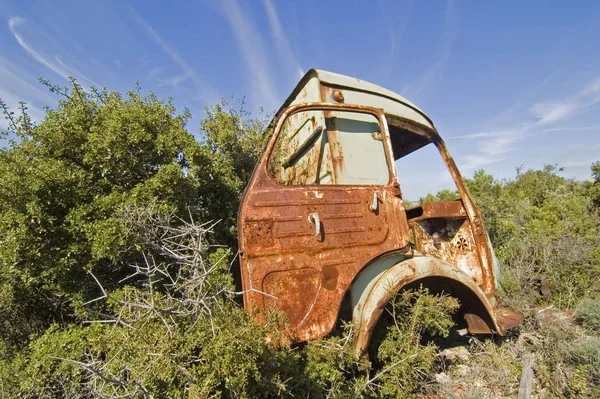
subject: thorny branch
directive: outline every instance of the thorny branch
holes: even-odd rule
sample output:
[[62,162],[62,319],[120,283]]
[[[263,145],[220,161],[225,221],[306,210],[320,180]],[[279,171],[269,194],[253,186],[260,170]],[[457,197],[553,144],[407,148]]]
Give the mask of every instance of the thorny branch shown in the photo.
[[[131,283],[117,293],[108,292],[93,272],[89,272],[100,289],[100,296],[84,304],[89,305],[104,299],[113,305],[113,311],[109,314],[92,309],[87,310],[99,318],[87,323],[114,323],[135,330],[153,321],[160,321],[171,336],[180,325],[182,320],[208,320],[214,337],[213,312],[221,310],[222,300],[229,300],[236,294],[226,275],[227,265],[223,264],[228,253],[213,263],[208,260],[209,245],[205,236],[210,234],[215,223],[196,225],[191,216],[189,222],[150,209],[123,209],[123,217],[134,238],[135,245],[141,252],[141,262],[131,265],[132,273],[121,281]],[[116,398],[150,397],[143,385],[127,378],[128,370],[121,370],[114,375],[106,367],[111,362],[95,359],[85,362],[69,359],[55,358],[78,365],[89,375],[87,386],[94,396]]]
[[[198,320],[208,320],[214,337],[216,333],[213,321],[214,313],[222,311],[222,303],[241,293],[234,290],[229,278],[229,265],[225,264],[228,252],[215,261],[209,260],[210,246],[206,238],[216,223],[212,222],[197,225],[190,214],[188,222],[171,215],[158,212],[152,207],[142,209],[128,208],[122,210],[122,216],[132,236],[132,246],[128,250],[141,252],[140,262],[131,266],[133,272],[119,282],[130,284],[117,292],[109,292],[93,272],[88,271],[99,288],[101,295],[85,304],[89,305],[103,300],[113,305],[110,312],[88,308],[88,312],[98,318],[86,323],[113,323],[135,331],[154,321],[162,323],[169,335],[173,336],[182,325],[192,328]],[[119,398],[148,397],[146,387],[128,378],[129,372],[127,368],[113,374],[107,369],[110,361],[95,359],[84,361],[56,358],[77,365],[88,374],[87,387],[95,397]]]
[[145,249],[142,252],[142,263],[130,265],[134,271],[120,282],[130,281],[135,285],[141,285],[143,289],[123,289],[120,296],[112,295],[106,291],[96,276],[90,272],[101,291],[102,295],[86,304],[105,299],[117,305],[120,310],[111,316],[91,311],[109,320],[99,320],[106,322],[114,322],[132,328],[138,322],[146,322],[152,319],[159,319],[170,334],[176,326],[178,317],[195,318],[206,317],[212,323],[212,309],[220,309],[220,300],[230,298],[236,293],[223,275],[216,271],[222,271],[226,255],[217,261],[212,263],[208,261],[207,254],[209,247],[206,238],[216,223],[211,222],[198,225],[190,218],[189,222],[177,219],[173,216],[157,213],[152,210],[124,209],[124,218]]
[[[113,323],[135,331],[148,323],[159,321],[171,337],[178,332],[182,320],[206,320],[210,323],[212,334],[216,335],[213,323],[214,312],[221,311],[223,302],[240,293],[234,291],[226,276],[229,265],[224,264],[227,253],[216,261],[209,261],[207,254],[210,247],[206,239],[215,224],[211,222],[197,225],[190,216],[190,222],[177,219],[171,215],[162,215],[154,210],[124,209],[123,215],[128,227],[135,232],[136,242],[141,250],[141,262],[131,265],[132,273],[120,281],[131,283],[116,294],[105,289],[99,279],[90,271],[91,276],[99,287],[101,294],[98,298],[88,301],[86,306],[104,299],[113,305],[112,312],[102,312],[92,309],[87,310],[99,318],[87,323]],[[93,397],[122,398],[151,397],[146,386],[131,377],[129,367],[125,365],[116,370],[111,370],[111,361],[87,353],[83,361],[57,357],[53,359],[69,362],[78,366],[87,374],[86,388]],[[348,325],[347,332],[338,342],[324,341],[322,345],[324,349],[334,351],[342,358],[347,354],[354,351],[352,344],[354,337],[352,328]],[[371,379],[360,389],[359,394],[372,385],[384,374],[407,359],[403,359]],[[335,379],[326,393],[327,397],[335,396],[336,387],[344,381]],[[192,378],[181,365],[175,364],[187,380]],[[146,340],[142,335],[138,339]]]
[[[133,381],[127,381],[120,377],[114,375],[110,372],[106,370],[107,366],[110,362],[91,359],[88,363],[65,358],[51,356],[50,358],[71,363],[77,365],[88,374],[89,382],[87,385],[91,397],[106,397],[107,390],[110,394],[108,397],[112,399],[123,398],[137,398],[141,394],[148,399],[153,397],[139,382]],[[127,370],[121,370],[120,373],[127,373]]]
[[377,380],[397,366],[419,355],[417,354],[419,353],[415,353],[402,359],[394,363],[386,368],[380,372],[375,376],[367,381],[360,389],[357,394],[357,396],[361,394],[368,386],[372,384]]

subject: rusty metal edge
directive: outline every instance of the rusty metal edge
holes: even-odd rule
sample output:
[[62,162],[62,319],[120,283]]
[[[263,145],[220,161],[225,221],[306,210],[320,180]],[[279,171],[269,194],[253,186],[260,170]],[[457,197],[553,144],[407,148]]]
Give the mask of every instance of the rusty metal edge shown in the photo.
[[464,273],[451,264],[430,256],[416,257],[407,259],[394,265],[382,273],[375,284],[367,291],[363,292],[357,306],[361,307],[353,316],[353,323],[357,331],[354,343],[356,350],[360,353],[365,353],[373,330],[382,313],[383,309],[392,297],[407,284],[428,277],[444,277],[459,282],[468,288],[478,297],[493,323],[493,330],[502,335],[504,330],[497,321],[496,312],[493,305],[483,291]]
[[[271,134],[251,179],[251,182],[259,165],[266,164],[275,144],[282,126],[289,116],[297,112],[306,110],[340,111],[366,113],[375,116],[378,120],[383,131],[386,156],[386,160],[390,174],[390,179],[385,186],[391,186],[397,179],[390,139],[390,135],[386,117],[382,109],[369,106],[350,104],[340,104],[321,102],[312,102],[293,105],[287,108],[279,117]],[[277,182],[269,173],[265,173],[267,178],[271,183],[281,186],[281,183]],[[317,184],[311,184],[302,186],[308,189],[322,186]],[[355,185],[340,185],[336,184],[333,188],[338,187],[344,189]],[[381,185],[371,185],[375,187]]]
[[[341,88],[350,88],[354,90],[387,98],[391,100],[399,103],[413,110],[421,115],[435,128],[434,124],[430,117],[423,111],[409,101],[410,100],[390,96],[378,91],[369,90],[355,86],[349,86],[337,83],[330,79],[323,79],[321,78],[323,74],[334,75],[334,73],[311,68],[303,76],[279,109],[278,109],[269,125],[271,128],[282,112],[292,103],[308,81],[314,77],[318,78],[320,82]],[[388,90],[363,80],[364,82],[386,91]]]

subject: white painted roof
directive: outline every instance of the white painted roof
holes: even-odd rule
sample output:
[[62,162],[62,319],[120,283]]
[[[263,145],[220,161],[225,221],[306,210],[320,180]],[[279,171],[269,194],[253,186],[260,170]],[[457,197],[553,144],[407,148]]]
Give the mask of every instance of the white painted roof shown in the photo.
[[[316,77],[320,83],[329,86],[335,86],[341,89],[346,89],[352,91],[352,97],[345,95],[349,102],[362,105],[372,106],[378,108],[382,108],[386,114],[393,115],[410,120],[435,130],[434,124],[428,116],[421,110],[408,100],[394,92],[369,82],[359,79],[327,71],[315,69],[310,69],[299,82],[288,98],[276,114],[276,117],[286,108],[293,103],[300,101],[299,95],[304,101],[322,101],[319,94],[320,90],[309,89],[310,81]],[[306,90],[314,94],[310,94],[306,98]],[[305,97],[300,95],[305,88]]]

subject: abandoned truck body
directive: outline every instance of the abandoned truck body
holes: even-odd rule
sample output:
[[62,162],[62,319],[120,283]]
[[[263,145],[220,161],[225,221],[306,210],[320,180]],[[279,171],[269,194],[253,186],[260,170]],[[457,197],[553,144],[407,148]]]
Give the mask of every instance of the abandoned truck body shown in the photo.
[[[523,321],[521,314],[500,305],[495,297],[498,271],[493,251],[480,214],[470,198],[461,175],[431,120],[413,104],[391,91],[357,79],[313,69],[306,74],[274,117],[270,136],[243,197],[238,217],[240,259],[245,308],[254,311],[273,307],[287,314],[286,334],[293,343],[323,337],[333,329],[343,304],[351,309],[353,326],[357,329],[355,345],[360,352],[366,349],[372,332],[385,306],[394,294],[410,283],[419,282],[433,291],[449,293],[461,300],[461,310],[471,333],[501,333]],[[460,200],[428,203],[405,210],[394,161],[429,144],[436,146],[458,189]]]

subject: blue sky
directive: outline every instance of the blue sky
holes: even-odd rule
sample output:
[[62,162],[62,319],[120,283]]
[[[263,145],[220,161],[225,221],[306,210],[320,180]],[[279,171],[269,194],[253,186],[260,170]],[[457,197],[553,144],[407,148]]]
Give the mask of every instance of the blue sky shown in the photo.
[[[465,176],[482,167],[499,178],[514,177],[516,167],[539,168],[546,164],[559,164],[565,176],[586,180],[592,162],[600,159],[600,2],[518,1],[489,2],[445,1],[310,1],[302,2],[269,0],[177,1],[100,1],[0,0],[0,96],[12,107],[21,99],[27,101],[34,118],[41,118],[43,104],[53,105],[57,99],[35,81],[40,75],[56,83],[66,83],[66,76],[74,76],[84,85],[94,84],[122,91],[132,88],[135,81],[162,96],[173,96],[177,107],[188,106],[195,117],[187,127],[197,136],[204,109],[223,98],[246,95],[250,110],[274,110],[287,96],[305,70],[315,67],[364,79],[400,93],[424,110],[433,119]],[[400,181],[411,198],[449,186],[449,180],[433,151],[427,151],[399,167]]]

